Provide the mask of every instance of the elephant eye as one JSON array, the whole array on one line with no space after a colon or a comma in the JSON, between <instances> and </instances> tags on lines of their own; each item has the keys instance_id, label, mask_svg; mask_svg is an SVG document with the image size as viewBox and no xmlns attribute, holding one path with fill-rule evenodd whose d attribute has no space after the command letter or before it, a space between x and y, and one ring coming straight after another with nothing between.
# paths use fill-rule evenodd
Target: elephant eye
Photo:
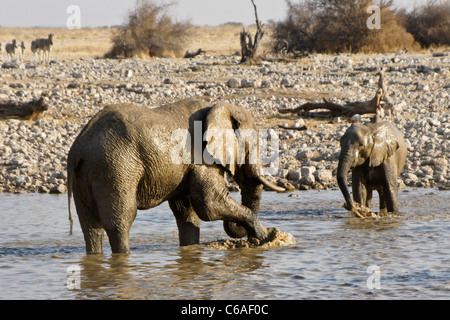
<instances>
[{"instance_id":1,"label":"elephant eye","mask_svg":"<svg viewBox=\"0 0 450 320\"><path fill-rule=\"evenodd\" d=\"M369 151L363 146L361 146L360 150L359 148L359 154L362 155L360 156L365 158L368 157L369 153Z\"/></svg>"}]
</instances>

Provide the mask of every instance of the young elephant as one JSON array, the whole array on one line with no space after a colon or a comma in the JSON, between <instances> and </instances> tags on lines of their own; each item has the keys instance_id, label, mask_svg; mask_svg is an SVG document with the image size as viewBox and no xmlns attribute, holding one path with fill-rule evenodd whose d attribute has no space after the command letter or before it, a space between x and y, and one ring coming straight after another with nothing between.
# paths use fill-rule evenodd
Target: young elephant
<instances>
[{"instance_id":1,"label":"young elephant","mask_svg":"<svg viewBox=\"0 0 450 320\"><path fill-rule=\"evenodd\" d=\"M358 212L350 196L347 185L347 177L349 169L352 169L352 182L353 200L362 206L370 208L373 190L377 190L380 197L380 210L391 212L398 212L398 201L397 197L398 189L397 179L404 168L407 153L405 141L402 133L391 123L386 121L381 121L377 116L372 122L365 125L361 124L352 124L341 139L341 150L337 172L337 179L339 187L346 201L345 208L354 212Z\"/></svg>"},{"instance_id":2,"label":"young elephant","mask_svg":"<svg viewBox=\"0 0 450 320\"><path fill-rule=\"evenodd\" d=\"M245 109L229 104L221 103L211 106L202 101L184 100L163 107L151 109L127 104L113 105L106 107L93 117L76 138L68 154L68 190L70 219L71 197L73 193L78 216L85 240L87 253L101 253L103 235L106 230L113 253L129 253L129 230L138 210L150 209L167 200L175 216L179 232L180 245L198 244L200 221L224 220L225 229L230 236L243 236L247 234L250 240L257 239L263 242L268 239L270 230L263 227L257 218L263 186L267 186L279 191L284 190L269 183L260 175L260 162L250 163L249 158L249 144L245 144L245 163L217 161L205 161L209 144L203 141L207 129L228 129L232 132L237 129L256 129L252 117ZM225 171L229 172L241 188L242 205L231 198L227 192L224 176ZM187 138L193 137L194 143L189 139L180 142L180 131ZM185 151L188 155L188 161L184 158L178 156Z\"/></svg>"}]
</instances>

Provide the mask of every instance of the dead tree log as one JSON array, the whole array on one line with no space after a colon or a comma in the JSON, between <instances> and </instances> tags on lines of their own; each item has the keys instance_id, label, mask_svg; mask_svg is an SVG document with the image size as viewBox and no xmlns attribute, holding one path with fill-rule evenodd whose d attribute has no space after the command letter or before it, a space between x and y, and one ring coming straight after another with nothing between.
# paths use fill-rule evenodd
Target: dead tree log
<instances>
[{"instance_id":1,"label":"dead tree log","mask_svg":"<svg viewBox=\"0 0 450 320\"><path fill-rule=\"evenodd\" d=\"M290 130L297 130L302 131L307 130L307 127L305 126L297 127L293 126L279 125L277 126L280 128Z\"/></svg>"},{"instance_id":2,"label":"dead tree log","mask_svg":"<svg viewBox=\"0 0 450 320\"><path fill-rule=\"evenodd\" d=\"M200 48L197 51L193 52L192 52L188 49L185 54L184 57L185 58L193 58L203 53L206 53L206 51L205 51Z\"/></svg>"},{"instance_id":3,"label":"dead tree log","mask_svg":"<svg viewBox=\"0 0 450 320\"><path fill-rule=\"evenodd\" d=\"M283 114L290 113L299 113L303 111L309 111L319 109L328 109L334 116L339 115L350 117L356 114L375 114L383 118L388 112L392 117L392 104L390 103L386 88L384 76L382 72L379 73L380 77L378 83L378 88L373 98L368 101L364 101L348 102L343 105L331 102L324 98L322 102L309 102L293 109L279 109L279 112Z\"/></svg>"},{"instance_id":4,"label":"dead tree log","mask_svg":"<svg viewBox=\"0 0 450 320\"><path fill-rule=\"evenodd\" d=\"M240 63L251 62L255 60L257 51L261 41L264 35L264 31L260 22L258 18L256 4L255 6L254 0L251 0L254 8L256 24L257 30L253 39L250 33L243 28L243 30L240 34L241 55L241 59Z\"/></svg>"},{"instance_id":5,"label":"dead tree log","mask_svg":"<svg viewBox=\"0 0 450 320\"><path fill-rule=\"evenodd\" d=\"M0 101L0 119L8 119L31 120L37 120L44 111L48 110L48 106L44 102L42 97L38 100L33 100L29 102L25 103L20 103L9 101Z\"/></svg>"}]
</instances>

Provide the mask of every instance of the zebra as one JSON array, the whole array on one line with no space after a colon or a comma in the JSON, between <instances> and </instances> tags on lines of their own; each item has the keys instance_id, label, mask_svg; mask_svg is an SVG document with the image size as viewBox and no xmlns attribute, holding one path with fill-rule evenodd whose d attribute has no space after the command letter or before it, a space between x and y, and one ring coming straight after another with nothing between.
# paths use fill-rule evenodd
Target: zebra
<instances>
[{"instance_id":1,"label":"zebra","mask_svg":"<svg viewBox=\"0 0 450 320\"><path fill-rule=\"evenodd\" d=\"M13 57L15 57L17 45L16 46L16 41L15 39L11 42L13 43L7 43L5 47L6 52L12 61Z\"/></svg>"},{"instance_id":2,"label":"zebra","mask_svg":"<svg viewBox=\"0 0 450 320\"><path fill-rule=\"evenodd\" d=\"M37 42L37 40L33 40L31 43L30 49L36 59L38 53Z\"/></svg>"},{"instance_id":3,"label":"zebra","mask_svg":"<svg viewBox=\"0 0 450 320\"><path fill-rule=\"evenodd\" d=\"M47 62L49 61L51 53L51 48L53 44L53 42L52 40L54 35L49 33L48 38L40 38L35 40L37 49L42 57L42 53L43 55L43 59L45 62L45 56L47 56Z\"/></svg>"},{"instance_id":4,"label":"zebra","mask_svg":"<svg viewBox=\"0 0 450 320\"><path fill-rule=\"evenodd\" d=\"M19 48L18 55L21 58L19 59L23 59L24 53L26 47L25 46L24 41L21 41L21 44L17 47Z\"/></svg>"}]
</instances>

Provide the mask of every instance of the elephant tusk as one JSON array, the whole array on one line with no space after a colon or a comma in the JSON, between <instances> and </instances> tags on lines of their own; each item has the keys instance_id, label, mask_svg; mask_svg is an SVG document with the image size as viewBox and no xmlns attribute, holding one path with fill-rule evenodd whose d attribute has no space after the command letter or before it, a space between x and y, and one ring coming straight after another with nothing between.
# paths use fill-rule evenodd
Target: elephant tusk
<instances>
[{"instance_id":1,"label":"elephant tusk","mask_svg":"<svg viewBox=\"0 0 450 320\"><path fill-rule=\"evenodd\" d=\"M286 190L285 188L278 186L277 186L270 182L260 175L261 176L258 176L259 181L265 186L275 191L280 192L285 192Z\"/></svg>"}]
</instances>

